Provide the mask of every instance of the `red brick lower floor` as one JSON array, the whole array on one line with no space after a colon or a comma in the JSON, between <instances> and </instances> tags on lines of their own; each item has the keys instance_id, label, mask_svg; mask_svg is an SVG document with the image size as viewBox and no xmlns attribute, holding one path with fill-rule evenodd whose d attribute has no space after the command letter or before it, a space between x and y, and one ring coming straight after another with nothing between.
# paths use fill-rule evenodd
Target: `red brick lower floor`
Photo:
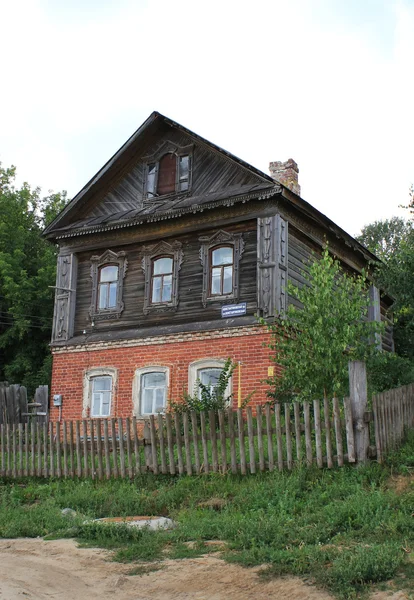
<instances>
[{"instance_id":1,"label":"red brick lower floor","mask_svg":"<svg viewBox=\"0 0 414 600\"><path fill-rule=\"evenodd\" d=\"M136 415L137 373L145 372L146 367L162 367L168 369L167 407L170 400L179 401L183 394L189 387L189 375L190 365L196 361L224 361L229 357L235 362L241 362L240 379L241 395L243 399L253 392L250 404L254 406L267 401L268 386L264 381L268 376L268 368L274 366L269 350L270 334L258 325L238 328L197 333L174 334L169 336L147 338L120 342L104 342L75 347L55 348L53 352L52 394L62 394L62 419L69 420L90 417L90 406L87 402L88 388L88 377L100 372L114 374L114 384L111 392L110 417L128 417ZM237 408L239 380L238 368L232 379L233 405ZM51 420L58 419L58 409L51 406Z\"/></svg>"}]
</instances>

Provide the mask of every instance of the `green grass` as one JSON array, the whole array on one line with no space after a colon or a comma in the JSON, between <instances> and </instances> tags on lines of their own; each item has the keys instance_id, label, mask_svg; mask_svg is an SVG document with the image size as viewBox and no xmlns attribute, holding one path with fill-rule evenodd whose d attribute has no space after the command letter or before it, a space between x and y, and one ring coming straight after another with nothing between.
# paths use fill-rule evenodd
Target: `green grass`
<instances>
[{"instance_id":1,"label":"green grass","mask_svg":"<svg viewBox=\"0 0 414 600\"><path fill-rule=\"evenodd\" d=\"M133 481L115 480L101 482L88 480L0 480L0 537L76 537L81 544L112 549L116 560L128 563L159 561L164 557L175 558L191 557L218 550L213 546L205 546L206 540L224 540L228 549L222 552L224 559L246 566L267 564L262 576L270 577L285 574L294 574L310 578L340 598L361 598L371 586L391 579L411 594L414 590L414 569L408 553L414 549L413 509L414 505L414 485L409 477L414 471L414 434L400 451L389 457L386 465L371 464L361 468L347 467L331 470L297 469L292 472L274 472L245 477L213 474L198 477L140 476ZM122 526L84 522L89 518L131 515L168 515L179 523L176 529L157 533ZM397 494L390 483L391 477L398 473L408 480L403 492ZM199 504L213 498L225 499L225 503L215 505L217 510ZM78 512L75 518L62 516L60 511L67 506ZM149 572L146 565L133 565L137 575Z\"/></svg>"}]
</instances>

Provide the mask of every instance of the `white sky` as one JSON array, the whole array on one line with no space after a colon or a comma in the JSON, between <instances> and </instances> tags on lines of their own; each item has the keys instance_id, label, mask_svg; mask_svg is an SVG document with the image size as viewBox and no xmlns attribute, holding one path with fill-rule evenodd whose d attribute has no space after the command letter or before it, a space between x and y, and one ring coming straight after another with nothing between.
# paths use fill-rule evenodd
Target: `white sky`
<instances>
[{"instance_id":1,"label":"white sky","mask_svg":"<svg viewBox=\"0 0 414 600\"><path fill-rule=\"evenodd\" d=\"M404 213L398 206L408 202L408 189L414 181L414 0L208 0L0 0L2 76L0 99L0 160L4 166L17 165L19 179L42 187L44 191L66 189L72 198L155 109L266 172L269 161L293 158L299 163L302 197L353 235L366 223Z\"/></svg>"}]
</instances>

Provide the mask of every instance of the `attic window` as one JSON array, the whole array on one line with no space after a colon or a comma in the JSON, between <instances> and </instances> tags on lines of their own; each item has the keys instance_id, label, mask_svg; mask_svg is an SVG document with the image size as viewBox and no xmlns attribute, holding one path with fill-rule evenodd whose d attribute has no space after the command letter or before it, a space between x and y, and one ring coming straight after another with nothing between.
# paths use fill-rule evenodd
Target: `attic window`
<instances>
[{"instance_id":1,"label":"attic window","mask_svg":"<svg viewBox=\"0 0 414 600\"><path fill-rule=\"evenodd\" d=\"M163 155L157 162L148 163L146 177L146 194L147 198L154 198L165 195L180 192L187 191L190 186L191 164L190 155L187 154L181 155L175 153L169 152Z\"/></svg>"}]
</instances>

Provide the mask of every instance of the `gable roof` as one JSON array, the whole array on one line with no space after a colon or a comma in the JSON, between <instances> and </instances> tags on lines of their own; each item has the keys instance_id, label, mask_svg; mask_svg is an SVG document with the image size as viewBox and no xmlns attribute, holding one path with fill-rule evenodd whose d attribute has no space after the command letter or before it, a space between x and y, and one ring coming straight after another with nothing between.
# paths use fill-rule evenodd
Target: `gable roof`
<instances>
[{"instance_id":1,"label":"gable roof","mask_svg":"<svg viewBox=\"0 0 414 600\"><path fill-rule=\"evenodd\" d=\"M280 192L281 188L270 176L250 165L246 162L158 112L154 111L148 118L67 205L48 226L43 232L46 237L54 239L79 234L91 233L103 226L112 224L125 225L138 224L147 220L153 220L155 216L169 215L179 216L193 210L198 206L203 205L203 209L213 207L226 198L239 198L245 200L258 197L263 193L273 189L273 193ZM167 126L181 131L225 158L230 160L249 173L255 176L255 183L229 187L224 190L198 196L182 197L175 200L170 198L154 200L144 206L139 206L135 209L130 209L108 215L94 216L76 220L76 214L87 205L94 195L108 187L119 175L140 147L144 146L163 126Z\"/></svg>"}]
</instances>

